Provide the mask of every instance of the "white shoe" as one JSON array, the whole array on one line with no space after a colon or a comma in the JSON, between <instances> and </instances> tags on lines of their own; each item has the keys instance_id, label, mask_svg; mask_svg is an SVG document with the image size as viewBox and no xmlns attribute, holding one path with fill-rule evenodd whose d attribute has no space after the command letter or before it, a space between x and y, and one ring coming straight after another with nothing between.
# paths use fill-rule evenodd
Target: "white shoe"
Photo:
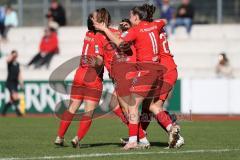
<instances>
[{"instance_id":1,"label":"white shoe","mask_svg":"<svg viewBox=\"0 0 240 160\"><path fill-rule=\"evenodd\" d=\"M54 144L58 146L64 146L64 138L60 138L62 137L57 136L55 141Z\"/></svg>"},{"instance_id":2,"label":"white shoe","mask_svg":"<svg viewBox=\"0 0 240 160\"><path fill-rule=\"evenodd\" d=\"M180 148L185 144L184 139L179 133L179 137L176 144L175 144L174 148Z\"/></svg>"},{"instance_id":3,"label":"white shoe","mask_svg":"<svg viewBox=\"0 0 240 160\"><path fill-rule=\"evenodd\" d=\"M150 149L150 145L151 146L149 142L139 142L138 144L138 148L145 149Z\"/></svg>"},{"instance_id":4,"label":"white shoe","mask_svg":"<svg viewBox=\"0 0 240 160\"><path fill-rule=\"evenodd\" d=\"M123 148L123 150L129 150L134 149L138 149L138 143L136 142L128 142Z\"/></svg>"},{"instance_id":5,"label":"white shoe","mask_svg":"<svg viewBox=\"0 0 240 160\"><path fill-rule=\"evenodd\" d=\"M77 136L76 136L72 139L71 143L73 148L77 148L79 145L79 140Z\"/></svg>"},{"instance_id":6,"label":"white shoe","mask_svg":"<svg viewBox=\"0 0 240 160\"><path fill-rule=\"evenodd\" d=\"M130 138L120 138L121 143L124 145L128 143L129 139Z\"/></svg>"},{"instance_id":7,"label":"white shoe","mask_svg":"<svg viewBox=\"0 0 240 160\"><path fill-rule=\"evenodd\" d=\"M169 140L168 144L169 144L168 148L175 148L175 146L179 138L180 127L177 125L173 125L171 128L170 132L169 133Z\"/></svg>"}]
</instances>

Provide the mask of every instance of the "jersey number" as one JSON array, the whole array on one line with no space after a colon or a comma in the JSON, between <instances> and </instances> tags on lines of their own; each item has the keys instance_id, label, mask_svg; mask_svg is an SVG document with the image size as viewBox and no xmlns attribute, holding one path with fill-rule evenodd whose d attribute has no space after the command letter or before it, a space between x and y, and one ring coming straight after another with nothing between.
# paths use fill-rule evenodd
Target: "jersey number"
<instances>
[{"instance_id":1,"label":"jersey number","mask_svg":"<svg viewBox=\"0 0 240 160\"><path fill-rule=\"evenodd\" d=\"M162 42L163 48L165 53L170 53L170 51L168 45L167 38L167 34L165 33L161 33L160 35L160 39L163 40L163 44Z\"/></svg>"},{"instance_id":2,"label":"jersey number","mask_svg":"<svg viewBox=\"0 0 240 160\"><path fill-rule=\"evenodd\" d=\"M149 35L151 40L153 51L154 54L158 54L159 52L158 53L158 48L156 38L153 32L150 32Z\"/></svg>"}]
</instances>

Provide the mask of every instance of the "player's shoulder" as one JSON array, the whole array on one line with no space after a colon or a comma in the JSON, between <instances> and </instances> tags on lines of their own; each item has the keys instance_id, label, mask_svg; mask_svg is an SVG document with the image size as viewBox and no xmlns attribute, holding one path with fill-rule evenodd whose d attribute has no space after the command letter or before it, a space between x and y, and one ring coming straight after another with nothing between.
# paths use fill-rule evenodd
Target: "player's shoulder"
<instances>
[{"instance_id":1,"label":"player's shoulder","mask_svg":"<svg viewBox=\"0 0 240 160\"><path fill-rule=\"evenodd\" d=\"M87 31L85 35L85 36L90 37L94 37L95 35L95 33L91 31Z\"/></svg>"},{"instance_id":2,"label":"player's shoulder","mask_svg":"<svg viewBox=\"0 0 240 160\"><path fill-rule=\"evenodd\" d=\"M106 37L104 33L100 32L96 32L95 37L95 38L100 39L106 39Z\"/></svg>"},{"instance_id":3,"label":"player's shoulder","mask_svg":"<svg viewBox=\"0 0 240 160\"><path fill-rule=\"evenodd\" d=\"M136 32L140 30L142 28L139 26L133 26L126 32Z\"/></svg>"},{"instance_id":4,"label":"player's shoulder","mask_svg":"<svg viewBox=\"0 0 240 160\"><path fill-rule=\"evenodd\" d=\"M152 22L157 23L162 23L166 24L167 22L167 20L165 19L154 19L154 21Z\"/></svg>"},{"instance_id":5,"label":"player's shoulder","mask_svg":"<svg viewBox=\"0 0 240 160\"><path fill-rule=\"evenodd\" d=\"M95 41L99 43L102 43L103 44L107 42L108 40L105 34L101 32L96 32L95 37Z\"/></svg>"},{"instance_id":6,"label":"player's shoulder","mask_svg":"<svg viewBox=\"0 0 240 160\"><path fill-rule=\"evenodd\" d=\"M85 35L84 41L88 42L92 41L95 37L95 36L94 32L88 31L87 31Z\"/></svg>"},{"instance_id":7,"label":"player's shoulder","mask_svg":"<svg viewBox=\"0 0 240 160\"><path fill-rule=\"evenodd\" d=\"M158 25L165 26L167 24L167 20L165 19L156 19L151 23L156 25L160 26Z\"/></svg>"}]
</instances>

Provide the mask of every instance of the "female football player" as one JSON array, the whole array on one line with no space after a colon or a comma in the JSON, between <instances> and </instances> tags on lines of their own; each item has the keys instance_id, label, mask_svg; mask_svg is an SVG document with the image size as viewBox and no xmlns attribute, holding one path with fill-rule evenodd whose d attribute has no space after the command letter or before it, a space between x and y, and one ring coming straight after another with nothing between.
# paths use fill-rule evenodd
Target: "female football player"
<instances>
[{"instance_id":1,"label":"female football player","mask_svg":"<svg viewBox=\"0 0 240 160\"><path fill-rule=\"evenodd\" d=\"M149 22L152 18L154 12L154 8L152 8L152 14L147 14L146 10L141 6L139 7L134 7L130 12L130 20L133 27L121 38L115 35L107 28L105 24L99 23L93 20L96 28L105 32L109 39L115 43L119 47L126 46L126 44L133 44L136 49L137 69L140 70L149 70L149 68L158 68L156 69L152 69L150 75L149 73L142 79L137 78L134 82L133 91L137 93L132 94L132 100L127 102L128 111L129 129L129 142L125 145L124 149L127 150L137 148L137 137L139 129L138 122L139 122L138 115L138 107L139 105L147 95L149 93L142 90L137 87L143 84L147 84L147 88L152 87L153 83L157 81L158 77L159 67L155 67L158 63L159 46L156 44L159 44L159 38L157 28L163 27L163 24L158 24L160 23L153 24Z\"/></svg>"},{"instance_id":2,"label":"female football player","mask_svg":"<svg viewBox=\"0 0 240 160\"><path fill-rule=\"evenodd\" d=\"M173 56L170 52L167 39L167 36L163 28L158 28L160 36L160 41L159 45L160 51L159 57L161 65L166 67L167 71L163 76L164 77L160 76L159 84L160 88L157 91L154 96L154 100L148 99L144 100L143 104L142 105L142 112L141 125L142 129L146 132L146 130L151 120L151 112L154 114L156 119L163 129L169 133L169 148L177 148L181 147L184 143L184 139L179 135L180 128L172 119L168 112L164 110L163 105L168 95L175 83L177 79L177 67L174 61ZM149 4L144 4L143 7L144 7L146 11L151 10L147 12L151 14L152 8ZM140 142L139 145L145 148L149 145L148 143ZM165 20L155 20L155 21L151 23L165 23ZM161 93L161 90L165 90L164 94ZM126 143L128 141L123 140L122 142ZM139 133L139 137L141 136Z\"/></svg>"},{"instance_id":3,"label":"female football player","mask_svg":"<svg viewBox=\"0 0 240 160\"><path fill-rule=\"evenodd\" d=\"M94 110L98 104L101 97L102 89L102 84L103 74L102 69L103 59L100 53L96 44L96 31L94 27L91 19L97 19L97 14L95 11L93 14L89 15L88 20L88 31L85 36L80 65L75 74L72 87L71 94L71 98L69 108L63 113L58 131L58 135L54 144L62 146L64 145L64 136L73 119L75 114L83 102L85 104L84 109L84 114L82 115L76 137L71 141L73 147L77 147L79 143L86 134L90 127L91 126L92 118Z\"/></svg>"}]
</instances>

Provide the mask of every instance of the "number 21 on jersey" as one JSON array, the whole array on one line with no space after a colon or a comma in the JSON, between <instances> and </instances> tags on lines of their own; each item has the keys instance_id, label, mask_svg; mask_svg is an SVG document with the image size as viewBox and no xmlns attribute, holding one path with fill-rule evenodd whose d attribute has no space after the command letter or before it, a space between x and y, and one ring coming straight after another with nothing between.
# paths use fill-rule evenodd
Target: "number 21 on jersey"
<instances>
[{"instance_id":1,"label":"number 21 on jersey","mask_svg":"<svg viewBox=\"0 0 240 160\"><path fill-rule=\"evenodd\" d=\"M167 39L167 34L164 32L163 31L160 35L160 38L164 52L165 53L171 54L170 53L170 51Z\"/></svg>"}]
</instances>

